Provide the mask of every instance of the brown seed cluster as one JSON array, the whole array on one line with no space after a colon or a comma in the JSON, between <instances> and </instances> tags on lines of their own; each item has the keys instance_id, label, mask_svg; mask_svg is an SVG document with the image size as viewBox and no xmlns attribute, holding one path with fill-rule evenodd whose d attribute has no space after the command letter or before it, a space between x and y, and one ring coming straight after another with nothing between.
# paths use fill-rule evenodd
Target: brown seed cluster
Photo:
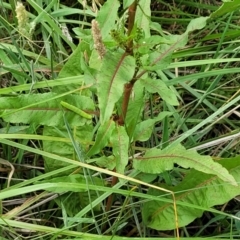
<instances>
[{"instance_id":1,"label":"brown seed cluster","mask_svg":"<svg viewBox=\"0 0 240 240\"><path fill-rule=\"evenodd\" d=\"M106 52L106 49L103 43L101 33L98 22L96 20L92 20L92 34L94 43L94 47L97 51L99 55L100 58L102 59L104 56Z\"/></svg>"}]
</instances>

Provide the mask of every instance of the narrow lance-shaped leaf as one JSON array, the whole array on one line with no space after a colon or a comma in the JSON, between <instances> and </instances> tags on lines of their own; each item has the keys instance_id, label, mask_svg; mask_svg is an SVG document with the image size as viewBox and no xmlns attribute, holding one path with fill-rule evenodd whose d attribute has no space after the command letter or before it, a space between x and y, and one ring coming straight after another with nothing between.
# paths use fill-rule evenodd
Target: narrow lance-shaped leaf
<instances>
[{"instance_id":1,"label":"narrow lance-shaped leaf","mask_svg":"<svg viewBox=\"0 0 240 240\"><path fill-rule=\"evenodd\" d=\"M135 59L130 56L126 56L126 54L121 51L121 52L112 53L108 52L105 55L103 59L103 63L99 73L97 76L98 90L98 96L100 112L100 119L101 123L103 123L110 119L111 115L112 115L115 104L121 97L123 93L124 88L124 84L128 82L132 79L135 69Z\"/></svg>"},{"instance_id":2,"label":"narrow lance-shaped leaf","mask_svg":"<svg viewBox=\"0 0 240 240\"><path fill-rule=\"evenodd\" d=\"M221 205L227 202L236 196L240 194L240 186L234 186L226 183L216 176L197 171L192 169L180 184L175 187L170 187L165 184L159 186L172 191L175 192L175 197L177 202L183 202L187 205L185 206L177 204L178 220L179 227L183 227L192 222L195 218L201 217L206 208L210 208L216 205ZM149 227L159 230L170 230L175 229L175 223L174 212L172 204L166 203L159 201L150 201L143 205L143 210L142 214L144 223ZM237 182L240 182L240 156L230 159L224 159L219 161L222 167L227 169ZM165 198L167 193L151 189L150 189L148 193L152 195L159 196L164 195ZM203 209L190 207L186 204L193 204L197 206L201 206Z\"/></svg>"},{"instance_id":3,"label":"narrow lance-shaped leaf","mask_svg":"<svg viewBox=\"0 0 240 240\"><path fill-rule=\"evenodd\" d=\"M151 4L151 0L142 0L138 2L139 7L137 8L135 21L138 23L138 27L140 27L144 32L146 37L150 36L150 26L149 28L150 22L149 18L151 15L151 10L150 8Z\"/></svg>"},{"instance_id":4,"label":"narrow lance-shaped leaf","mask_svg":"<svg viewBox=\"0 0 240 240\"><path fill-rule=\"evenodd\" d=\"M165 100L168 104L176 106L179 105L176 95L162 80L159 80L147 78L146 79L142 79L140 80L141 84L145 87L147 91L151 93L155 93L157 92L163 100Z\"/></svg>"},{"instance_id":5,"label":"narrow lance-shaped leaf","mask_svg":"<svg viewBox=\"0 0 240 240\"><path fill-rule=\"evenodd\" d=\"M173 44L163 44L159 43L159 45L155 47L153 51L149 55L149 62L148 64L144 64L144 69L149 70L154 70L163 69L167 67L171 62L171 56L173 52L177 49L182 48L187 44L188 40L188 36L189 32L199 29L200 29L204 28L206 24L209 17L199 17L199 18L191 20L188 26L186 32L181 35L167 35L163 37L165 38L164 42L168 42Z\"/></svg>"},{"instance_id":6,"label":"narrow lance-shaped leaf","mask_svg":"<svg viewBox=\"0 0 240 240\"><path fill-rule=\"evenodd\" d=\"M118 0L114 0L108 1L110 0L106 1L105 1L104 5L100 8L100 10L96 19L100 26L101 32L102 37L105 41L110 38L110 32L116 25L116 21L118 17L118 9L120 5L119 1Z\"/></svg>"},{"instance_id":7,"label":"narrow lance-shaped leaf","mask_svg":"<svg viewBox=\"0 0 240 240\"><path fill-rule=\"evenodd\" d=\"M172 56L171 56L175 48L175 45L178 45L178 41L181 41L183 37L178 36L180 40L175 40L176 36L174 35L173 34L172 38L174 38L173 42L174 41L172 46L165 44L159 43L159 46L155 48L157 49L151 50L151 53L149 53L149 57L148 64L150 63L150 65L146 65L144 64L143 68L147 70L153 71L156 70L162 70L167 68L172 61ZM171 39L169 40L165 40L167 41L171 41Z\"/></svg>"},{"instance_id":8,"label":"narrow lance-shaped leaf","mask_svg":"<svg viewBox=\"0 0 240 240\"><path fill-rule=\"evenodd\" d=\"M201 17L193 19L192 19L188 25L185 34L187 34L192 31L197 30L199 30L205 27L208 19L210 18L208 17Z\"/></svg>"},{"instance_id":9,"label":"narrow lance-shaped leaf","mask_svg":"<svg viewBox=\"0 0 240 240\"><path fill-rule=\"evenodd\" d=\"M224 2L216 11L212 13L210 17L212 18L213 17L219 17L227 13L229 13L235 11L240 8L240 1L238 0L232 0L234 1L230 0L232 1L224 1Z\"/></svg>"},{"instance_id":10,"label":"narrow lance-shaped leaf","mask_svg":"<svg viewBox=\"0 0 240 240\"><path fill-rule=\"evenodd\" d=\"M89 157L97 153L102 150L102 148L106 146L111 136L113 130L115 126L115 124L113 120L111 118L110 120L105 122L104 124L99 127L96 137L94 145L91 148L87 154L88 158Z\"/></svg>"},{"instance_id":11,"label":"narrow lance-shaped leaf","mask_svg":"<svg viewBox=\"0 0 240 240\"><path fill-rule=\"evenodd\" d=\"M193 168L197 170L208 174L212 174L217 176L224 181L231 183L233 185L237 186L236 182L232 175L230 175L228 171L218 163L212 160L211 156L202 156L194 150L186 150L182 145L178 145L173 147L169 147L162 150L154 148L146 152L144 156L134 159L133 166L137 169L143 172L150 173L159 173L173 169L175 163L185 168Z\"/></svg>"},{"instance_id":12,"label":"narrow lance-shaped leaf","mask_svg":"<svg viewBox=\"0 0 240 240\"><path fill-rule=\"evenodd\" d=\"M160 121L166 117L172 115L172 113L170 112L161 112L156 118L152 119L148 119L137 124L133 137L133 141L147 141L150 137L153 131L153 127L156 122Z\"/></svg>"},{"instance_id":13,"label":"narrow lance-shaped leaf","mask_svg":"<svg viewBox=\"0 0 240 240\"><path fill-rule=\"evenodd\" d=\"M126 116L125 121L127 132L129 136L129 137L131 140L137 124L140 120L141 114L143 110L144 102L145 99L144 94L144 89L142 85L141 86L140 81L138 81L134 84L132 97L131 97L129 102Z\"/></svg>"},{"instance_id":14,"label":"narrow lance-shaped leaf","mask_svg":"<svg viewBox=\"0 0 240 240\"><path fill-rule=\"evenodd\" d=\"M116 160L116 171L121 174L124 174L124 171L126 166L128 162L128 155L129 139L124 127L122 126L116 126L113 132L111 137L111 141L113 149L113 155L115 156Z\"/></svg>"},{"instance_id":15,"label":"narrow lance-shaped leaf","mask_svg":"<svg viewBox=\"0 0 240 240\"><path fill-rule=\"evenodd\" d=\"M83 60L83 56L82 58L83 53L83 49L82 48L83 42L81 42L68 58L67 62L65 62L65 63L58 75L58 78L65 78L75 76L79 76L83 74L83 71L81 67L81 63ZM52 91L58 93L63 93L77 88L82 84L79 80L79 83L74 84L70 84L66 86L57 86L53 87Z\"/></svg>"}]
</instances>

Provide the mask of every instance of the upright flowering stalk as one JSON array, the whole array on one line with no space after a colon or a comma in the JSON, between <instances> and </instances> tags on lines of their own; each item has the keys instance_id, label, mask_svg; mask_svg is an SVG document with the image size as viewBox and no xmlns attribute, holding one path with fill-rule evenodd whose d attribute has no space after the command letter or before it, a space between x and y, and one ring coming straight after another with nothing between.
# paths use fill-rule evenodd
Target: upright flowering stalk
<instances>
[{"instance_id":1,"label":"upright flowering stalk","mask_svg":"<svg viewBox=\"0 0 240 240\"><path fill-rule=\"evenodd\" d=\"M15 11L16 13L16 17L18 21L18 29L19 31L22 35L31 39L32 35L32 33L35 27L35 23L34 22L30 23L29 24L29 20L27 12L24 6L21 2L17 2Z\"/></svg>"},{"instance_id":2,"label":"upright flowering stalk","mask_svg":"<svg viewBox=\"0 0 240 240\"><path fill-rule=\"evenodd\" d=\"M94 43L94 47L97 51L99 55L100 58L102 59L104 56L106 52L106 49L103 43L101 33L98 22L96 20L92 20L92 34Z\"/></svg>"}]
</instances>

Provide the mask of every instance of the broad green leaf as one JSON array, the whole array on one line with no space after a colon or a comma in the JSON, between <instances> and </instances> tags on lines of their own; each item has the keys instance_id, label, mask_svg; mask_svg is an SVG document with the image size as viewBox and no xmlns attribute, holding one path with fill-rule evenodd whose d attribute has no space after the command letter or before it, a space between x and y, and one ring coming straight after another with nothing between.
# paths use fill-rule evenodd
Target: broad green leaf
<instances>
[{"instance_id":1,"label":"broad green leaf","mask_svg":"<svg viewBox=\"0 0 240 240\"><path fill-rule=\"evenodd\" d=\"M69 57L67 62L64 65L58 76L60 78L70 77L73 76L82 75L83 73L82 69L81 68L82 49L82 47L80 43L77 47Z\"/></svg>"},{"instance_id":2,"label":"broad green leaf","mask_svg":"<svg viewBox=\"0 0 240 240\"><path fill-rule=\"evenodd\" d=\"M158 50L157 46L159 47L163 45L163 44L167 45L166 44L170 45L174 44L174 43L173 39L165 38L158 35L153 35L148 38L144 38L142 39L138 42L139 46L138 48L138 52L142 54L147 54L152 50L150 49L154 49L154 50L153 54L156 50L158 53L158 57L159 55L159 48Z\"/></svg>"},{"instance_id":3,"label":"broad green leaf","mask_svg":"<svg viewBox=\"0 0 240 240\"><path fill-rule=\"evenodd\" d=\"M69 142L69 143L57 141L43 141L43 147L44 151L65 157L79 161L76 157L72 143ZM85 124L87 125L76 127L72 130L75 140L79 142L84 149L86 151L92 139L92 135L93 127L90 125ZM48 127L44 127L43 135L47 136L58 137L62 137L69 138L68 131L64 128L60 128L56 129L52 127ZM49 158L45 157L44 156L45 162L44 160L45 171L48 172L67 166L69 164ZM70 174L72 171L68 173Z\"/></svg>"},{"instance_id":4,"label":"broad green leaf","mask_svg":"<svg viewBox=\"0 0 240 240\"><path fill-rule=\"evenodd\" d=\"M171 105L177 106L178 105L179 105L177 98L174 92L161 80L152 79L148 78L144 78L146 79L140 79L141 84L145 87L147 91L151 93L156 93L156 91L165 102Z\"/></svg>"},{"instance_id":5,"label":"broad green leaf","mask_svg":"<svg viewBox=\"0 0 240 240\"><path fill-rule=\"evenodd\" d=\"M145 98L144 93L144 89L140 81L137 81L134 85L133 89L133 93L130 99L126 116L125 122L128 135L131 140L133 135L137 124L140 120L141 114L143 109Z\"/></svg>"},{"instance_id":6,"label":"broad green leaf","mask_svg":"<svg viewBox=\"0 0 240 240\"><path fill-rule=\"evenodd\" d=\"M157 32L162 36L164 36L164 35L161 25L157 22L151 22L150 25L151 30L153 30Z\"/></svg>"},{"instance_id":7,"label":"broad green leaf","mask_svg":"<svg viewBox=\"0 0 240 240\"><path fill-rule=\"evenodd\" d=\"M192 19L188 25L185 34L187 34L192 31L197 30L203 29L206 25L207 21L209 18L210 17L201 17L193 19Z\"/></svg>"},{"instance_id":8,"label":"broad green leaf","mask_svg":"<svg viewBox=\"0 0 240 240\"><path fill-rule=\"evenodd\" d=\"M84 118L69 110L62 108L60 102L64 101L84 111L94 111L94 106L93 102L91 98L85 96L75 95L70 95L58 98L58 95L53 93L45 93L41 94L20 95L16 97L0 97L0 110L1 116L6 122L15 123L21 123L30 124L32 123L49 126L64 126L63 117L63 112L65 112L66 118L71 126L81 126L87 123L89 123L92 121Z\"/></svg>"},{"instance_id":9,"label":"broad green leaf","mask_svg":"<svg viewBox=\"0 0 240 240\"><path fill-rule=\"evenodd\" d=\"M170 58L173 52L177 49L182 48L187 44L188 40L188 36L189 32L200 29L204 28L206 24L209 17L200 17L190 21L188 25L187 30L181 35L165 35L164 37L166 42L172 43L170 46L166 44L161 45L150 54L148 66L144 66L145 69L152 70L156 70L160 67L162 69L167 67L170 63ZM159 52L156 55L155 52Z\"/></svg>"},{"instance_id":10,"label":"broad green leaf","mask_svg":"<svg viewBox=\"0 0 240 240\"><path fill-rule=\"evenodd\" d=\"M83 69L82 68L84 60L83 53L86 52L86 48L89 47L84 41L82 41L73 52L69 57L66 63L65 63L58 76L60 78L65 78L69 77L78 76L82 75L84 72L84 79L85 77L85 73ZM79 82L75 84L70 84L66 86L58 86L53 88L53 91L58 93L65 92L75 89L79 87L83 84L82 80L79 79Z\"/></svg>"},{"instance_id":11,"label":"broad green leaf","mask_svg":"<svg viewBox=\"0 0 240 240\"><path fill-rule=\"evenodd\" d=\"M151 12L150 7L151 1L149 0L142 0L138 2L138 6L139 5L136 12L135 20L138 26L139 27L144 31L145 37L149 37L150 35L150 26L149 28L150 22Z\"/></svg>"},{"instance_id":12,"label":"broad green leaf","mask_svg":"<svg viewBox=\"0 0 240 240\"><path fill-rule=\"evenodd\" d=\"M92 50L89 48L90 44L86 42L85 44L88 45L85 47L84 54L84 61L81 61L81 67L84 72L84 81L86 85L93 84L93 85L91 88L92 93L96 93L96 75L98 71L101 66L101 60L96 50L94 49Z\"/></svg>"},{"instance_id":13,"label":"broad green leaf","mask_svg":"<svg viewBox=\"0 0 240 240\"><path fill-rule=\"evenodd\" d=\"M157 174L152 174L140 172L135 178L146 183L150 183L154 181L155 179L159 177L159 175ZM132 184L134 184L133 182Z\"/></svg>"},{"instance_id":14,"label":"broad green leaf","mask_svg":"<svg viewBox=\"0 0 240 240\"><path fill-rule=\"evenodd\" d=\"M124 171L126 166L128 162L128 155L129 139L124 127L116 125L115 129L114 129L111 137L111 141L113 149L113 155L115 156L116 160L116 171L121 174L124 174Z\"/></svg>"},{"instance_id":15,"label":"broad green leaf","mask_svg":"<svg viewBox=\"0 0 240 240\"><path fill-rule=\"evenodd\" d=\"M148 66L143 66L144 69L152 71L157 70L162 70L167 68L171 62L172 59L171 56L172 51L169 51L169 54L164 54L167 53L169 49L169 46L165 44L162 45L161 45L159 50L153 51L153 52L149 54L149 62L151 63L155 63ZM162 59L159 61L160 57Z\"/></svg>"},{"instance_id":16,"label":"broad green leaf","mask_svg":"<svg viewBox=\"0 0 240 240\"><path fill-rule=\"evenodd\" d=\"M217 205L221 205L227 202L236 196L240 194L240 185L236 186L228 184L216 176L197 171L192 168L181 183L175 187L170 187L165 184L159 186L175 192L176 201L179 202L190 203L203 208L203 209L188 207L177 204L178 220L179 227L183 227L190 223L195 219L202 216L204 209ZM143 205L143 222L149 227L159 230L168 230L175 229L175 223L173 205L171 204L158 201L150 201ZM227 169L237 182L240 182L240 156L234 158L217 161L222 167ZM165 198L167 193L150 189L148 193L155 196L159 196L164 195Z\"/></svg>"},{"instance_id":17,"label":"broad green leaf","mask_svg":"<svg viewBox=\"0 0 240 240\"><path fill-rule=\"evenodd\" d=\"M120 5L119 1L117 0L107 0L109 1L105 1L104 5L103 5L98 13L96 20L99 24L101 30L102 38L105 41L111 39L110 35L110 31L116 27L116 21L118 18L118 9Z\"/></svg>"},{"instance_id":18,"label":"broad green leaf","mask_svg":"<svg viewBox=\"0 0 240 240\"><path fill-rule=\"evenodd\" d=\"M97 80L96 77L102 65L102 60L99 56L98 52L94 49L93 49L90 55L89 61L87 65L86 62L84 68L83 66L84 72L84 80L86 85L93 84L92 88L91 86L91 91L94 93L98 92L97 91L97 83L96 85Z\"/></svg>"},{"instance_id":19,"label":"broad green leaf","mask_svg":"<svg viewBox=\"0 0 240 240\"><path fill-rule=\"evenodd\" d=\"M150 150L146 151L145 155L143 157L139 157L134 159L133 164L134 168L143 172L150 173L160 173L165 171L172 170L175 163L184 168L193 168L197 170L208 174L212 174L217 176L224 181L236 186L238 185L232 175L230 175L228 171L218 163L212 160L211 156L203 156L199 154L194 150L186 150L181 144L176 146L172 147L171 146L162 150L154 148Z\"/></svg>"},{"instance_id":20,"label":"broad green leaf","mask_svg":"<svg viewBox=\"0 0 240 240\"><path fill-rule=\"evenodd\" d=\"M89 61L89 66L93 69L100 70L102 63L101 57L100 59L99 56L98 52L94 49L91 54Z\"/></svg>"},{"instance_id":21,"label":"broad green leaf","mask_svg":"<svg viewBox=\"0 0 240 240\"><path fill-rule=\"evenodd\" d=\"M113 170L116 166L116 158L113 156L102 156L102 157L94 159L92 159L88 162L96 162L96 164L100 167L106 168L110 170Z\"/></svg>"},{"instance_id":22,"label":"broad green leaf","mask_svg":"<svg viewBox=\"0 0 240 240\"><path fill-rule=\"evenodd\" d=\"M30 127L28 126L9 126L11 127L0 128L0 134L11 134L16 133L14 134L19 133L17 134L21 133L25 133L27 132L26 130Z\"/></svg>"},{"instance_id":23,"label":"broad green leaf","mask_svg":"<svg viewBox=\"0 0 240 240\"><path fill-rule=\"evenodd\" d=\"M143 67L145 70L149 70L154 71L152 70L166 69L170 64L172 59L172 55L174 51L175 50L184 47L187 43L188 39L188 35L185 33L181 35L172 35L166 36L163 38L161 38L162 40L159 39L159 44L154 47L151 43L149 47L151 47L154 49L151 49L152 52L144 56L148 56L147 61L146 60L144 61L142 60ZM143 45L145 48L140 48L140 51L147 51L146 44L145 46ZM164 41L166 42L173 43L170 45L166 44L162 44L160 43Z\"/></svg>"},{"instance_id":24,"label":"broad green leaf","mask_svg":"<svg viewBox=\"0 0 240 240\"><path fill-rule=\"evenodd\" d=\"M89 157L97 153L103 149L108 143L111 136L113 130L115 126L115 122L111 119L108 121L107 121L102 125L100 125L100 126L97 133L94 145L92 146L87 154L88 156Z\"/></svg>"},{"instance_id":25,"label":"broad green leaf","mask_svg":"<svg viewBox=\"0 0 240 240\"><path fill-rule=\"evenodd\" d=\"M97 76L99 108L100 108L100 118L101 124L109 120L113 112L114 107L116 102L120 99L123 93L124 88L124 84L128 82L132 79L134 73L135 67L135 60L132 56L127 56L122 52L118 52L112 53L108 52L104 55L102 66L98 75Z\"/></svg>"},{"instance_id":26,"label":"broad green leaf","mask_svg":"<svg viewBox=\"0 0 240 240\"><path fill-rule=\"evenodd\" d=\"M148 119L137 124L133 137L133 141L147 141L150 137L153 131L153 128L155 123L160 121L166 117L172 115L172 113L168 112L161 112L156 118L152 119Z\"/></svg>"},{"instance_id":27,"label":"broad green leaf","mask_svg":"<svg viewBox=\"0 0 240 240\"><path fill-rule=\"evenodd\" d=\"M224 1L224 2L219 9L218 9L214 12L212 13L210 17L212 18L217 17L219 17L225 14L238 10L240 7L240 0L233 0L231 1Z\"/></svg>"}]
</instances>

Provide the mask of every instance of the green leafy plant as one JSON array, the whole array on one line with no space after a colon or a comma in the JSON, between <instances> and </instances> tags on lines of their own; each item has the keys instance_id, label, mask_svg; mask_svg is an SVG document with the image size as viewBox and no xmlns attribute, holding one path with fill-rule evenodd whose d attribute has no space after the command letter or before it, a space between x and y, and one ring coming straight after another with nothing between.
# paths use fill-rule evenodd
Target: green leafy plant
<instances>
[{"instance_id":1,"label":"green leafy plant","mask_svg":"<svg viewBox=\"0 0 240 240\"><path fill-rule=\"evenodd\" d=\"M44 26L48 29L48 23L72 49L72 53L59 71L58 78L53 81L44 78L42 82L23 83L22 80L25 76L29 82L39 76L29 69L22 73L20 69L14 61L19 50L17 47L10 47L12 52L10 58L5 52L10 52L8 44L1 44L0 54L5 57L4 64L4 74L12 71L21 85L0 90L0 115L4 122L16 124L28 124L42 127L41 131L42 135L34 138L43 141L43 152L38 152L44 156L46 174L65 168L71 163L75 167L56 172L50 180L36 181L33 188L19 186L27 193L33 190L45 190L56 193L71 191L71 205L68 201L69 197L64 194L55 201L63 208L67 216L83 218L90 210L99 211L102 200L108 198L107 209L111 207L111 194L116 193L127 195L132 193L119 189L127 181L133 181L135 185L143 183L124 175L130 168L135 175L146 179L149 175L150 183L160 175L166 180L169 172L174 170L175 166L190 170L180 183L175 186L168 184L144 184L153 187L148 190L149 201L143 204L142 217L145 225L156 230L170 230L185 226L215 205L223 204L240 193L238 183L239 157L216 161L207 155L201 155L195 150L185 148L182 143L186 138L212 120L235 102L239 101L239 97L222 108L217 110L210 104L215 113L174 141L165 138L161 146L147 148L142 145L150 139L155 125L170 121L175 117L182 100L174 84L183 84L187 81L200 78L210 73L199 73L188 76L181 76L169 81L163 71L185 63L181 62L173 62L174 54L186 46L193 31L204 29L210 19L225 14L230 3L226 3L209 17L201 17L191 20L182 34L171 34L162 31L160 24L151 21L150 0L123 1L122 7L117 0L107 0L99 10L91 25L91 31L78 28L73 29L81 40L77 47L72 43L47 13L48 8L43 11L39 5L33 1L28 2L40 14L35 20L36 23L40 22L40 16L45 16ZM107 188L108 183L97 177L92 177L93 170L109 174L112 169L111 185L114 190ZM149 96L159 98L161 109L149 110ZM218 63L217 59L203 60L186 63L186 66ZM36 59L38 55L22 50L21 61L26 62L26 55ZM57 70L57 63L44 58L38 58L39 64L55 65ZM227 73L240 70L236 68L217 71L213 74ZM36 93L36 89L52 88L50 92ZM65 227L70 227L76 220L65 220ZM34 152L33 148L12 144L14 146ZM0 198L15 196L16 191L5 195L0 194ZM108 192L103 196L96 193L98 188ZM203 95L194 94L203 102L207 102ZM27 94L16 95L15 91L27 91ZM96 163L103 170L85 163ZM42 67L35 63L32 71ZM139 195L133 193L136 197L143 197L144 193ZM159 201L158 197L166 198L165 201ZM233 1L233 10L238 5ZM56 41L61 49L61 41ZM91 17L95 17L95 13L91 12ZM25 70L27 68L24 64L21 68ZM225 197L216 194L221 192ZM9 219L8 224L14 225ZM11 144L2 140L4 144ZM58 15L60 10L53 14Z\"/></svg>"}]
</instances>

